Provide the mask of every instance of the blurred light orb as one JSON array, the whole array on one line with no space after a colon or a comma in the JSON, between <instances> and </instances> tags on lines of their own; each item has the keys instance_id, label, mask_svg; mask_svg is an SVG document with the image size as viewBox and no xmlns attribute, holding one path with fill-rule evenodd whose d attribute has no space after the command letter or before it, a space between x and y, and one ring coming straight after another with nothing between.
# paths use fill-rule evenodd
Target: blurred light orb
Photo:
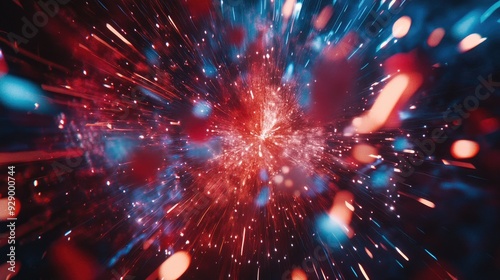
<instances>
[{"instance_id":1,"label":"blurred light orb","mask_svg":"<svg viewBox=\"0 0 500 280\"><path fill-rule=\"evenodd\" d=\"M197 102L194 106L193 110L193 114L197 117L203 119L205 119L209 117L212 111L212 107L211 106L208 102L204 101L200 101L202 102Z\"/></svg>"},{"instance_id":2,"label":"blurred light orb","mask_svg":"<svg viewBox=\"0 0 500 280\"><path fill-rule=\"evenodd\" d=\"M467 52L468 51L474 48L486 40L486 38L484 38L480 35L476 33L473 33L463 39L459 44L458 48L461 53Z\"/></svg>"},{"instance_id":3,"label":"blurred light orb","mask_svg":"<svg viewBox=\"0 0 500 280\"><path fill-rule=\"evenodd\" d=\"M428 38L427 43L430 47L436 47L441 42L445 35L445 30L442 28L437 28L430 34Z\"/></svg>"}]
</instances>

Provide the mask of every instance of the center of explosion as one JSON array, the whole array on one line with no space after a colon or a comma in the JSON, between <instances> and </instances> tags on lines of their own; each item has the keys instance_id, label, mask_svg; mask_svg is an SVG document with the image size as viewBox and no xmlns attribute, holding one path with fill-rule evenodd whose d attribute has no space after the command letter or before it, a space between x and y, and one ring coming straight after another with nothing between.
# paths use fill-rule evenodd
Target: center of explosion
<instances>
[{"instance_id":1,"label":"center of explosion","mask_svg":"<svg viewBox=\"0 0 500 280\"><path fill-rule=\"evenodd\" d=\"M217 118L215 131L220 140L222 152L212 159L213 168L210 172L213 176L209 176L205 184L209 192L230 192L240 198L248 198L254 196L262 186L278 187L284 184L282 172L287 173L294 168L299 168L303 171L313 173L314 165L322 155L324 144L322 128L315 127L308 122L304 111L299 104L293 87L285 84L271 86L264 77L257 81L251 81L247 87L239 90L244 93L232 98L231 104L221 108L222 114Z\"/></svg>"}]
</instances>

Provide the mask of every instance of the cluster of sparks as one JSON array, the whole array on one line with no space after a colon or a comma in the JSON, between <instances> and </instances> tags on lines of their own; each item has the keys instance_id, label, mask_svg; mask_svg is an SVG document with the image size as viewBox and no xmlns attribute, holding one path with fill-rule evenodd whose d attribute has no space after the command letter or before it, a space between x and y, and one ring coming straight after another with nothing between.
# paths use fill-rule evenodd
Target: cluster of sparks
<instances>
[{"instance_id":1,"label":"cluster of sparks","mask_svg":"<svg viewBox=\"0 0 500 280\"><path fill-rule=\"evenodd\" d=\"M321 129L308 126L294 96L290 93L290 89L274 88L261 82L268 78L260 78L260 82L251 82L249 91L242 94L236 108L224 109L230 106L221 105L221 116L215 119L211 132L220 138L221 149L219 154L208 160L214 163L214 170L210 170L204 173L209 177L201 179L210 191L222 187L233 186L246 197L259 187L258 178L274 177L283 167L292 166L300 166L310 172L314 172L313 161L319 161L323 153L325 140ZM284 180L278 177L272 181L280 183Z\"/></svg>"},{"instance_id":2,"label":"cluster of sparks","mask_svg":"<svg viewBox=\"0 0 500 280\"><path fill-rule=\"evenodd\" d=\"M319 1L274 0L217 2L184 0L141 3L90 1L79 11L62 8L58 20L68 25L68 31L59 30L59 36L67 36L61 44L72 53L76 70L59 61L51 62L17 44L11 45L18 53L52 69L41 89L10 101L0 100L5 106L37 113L60 106L67 108L56 114L57 128L65 140L66 150L8 152L0 154L0 163L49 162L50 174L40 175L29 187L38 189L34 201L47 206L55 195L43 186L68 182L74 173L84 180L93 177L92 186L76 185L88 200L84 205L99 204L102 211L113 214L109 221L97 220L96 243L111 242L113 248L101 265L74 257L92 272L89 277L95 277L104 270L123 279L140 274L141 264L152 257L162 261L144 276L168 279L213 273L210 279L379 279L385 268L404 267L415 256L424 263L438 263L438 258L428 248L412 245L412 239L395 225L402 218L396 209L402 196L419 203L414 206L434 210L436 203L407 183L408 164L420 161L440 162L436 155L423 155L410 140L428 132L425 126L407 131L399 127L417 108L426 85L429 65L437 69L447 61L421 62L417 52L398 53L394 49L409 36L413 19L404 13L405 1L336 1L332 4ZM68 245L71 237L85 236L92 224L85 221L99 218L98 210L81 211L79 219L72 218L62 240L51 247L53 262L65 262L60 258L85 255L74 245ZM475 141L459 139L451 146L450 155L455 159L443 158L441 163L467 169L476 169L468 160L481 150ZM473 32L450 46L458 56L470 52L488 39ZM0 57L0 91L29 85L25 80L11 80L4 58ZM422 44L429 49L437 48L447 33L446 27L434 27ZM439 265L432 270L437 277L454 279L453 273ZM111 21L101 18L85 21L98 8L112 15ZM126 227L127 240L110 241L121 227ZM74 207L71 201L76 190L67 190L67 207ZM375 23L379 28L374 35L359 30L370 30ZM491 7L481 15L485 22L492 14ZM75 271L63 271L62 277L74 277ZM370 14L390 19L382 23ZM66 159L81 159L71 166ZM383 259L385 263L377 268L376 259ZM437 124L444 131L450 124Z\"/></svg>"}]
</instances>

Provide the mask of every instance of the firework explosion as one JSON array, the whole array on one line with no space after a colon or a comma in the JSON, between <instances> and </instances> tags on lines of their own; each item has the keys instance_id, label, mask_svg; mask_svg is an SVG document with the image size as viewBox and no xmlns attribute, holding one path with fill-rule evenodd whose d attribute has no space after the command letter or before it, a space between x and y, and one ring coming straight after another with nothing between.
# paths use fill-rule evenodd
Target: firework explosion
<instances>
[{"instance_id":1,"label":"firework explosion","mask_svg":"<svg viewBox=\"0 0 500 280\"><path fill-rule=\"evenodd\" d=\"M430 1L327 1L263 0L93 1L43 0L36 2L20 1L3 2L0 44L0 104L2 120L0 162L5 168L0 199L3 226L1 278L28 279L430 279L496 278L500 252L497 235L499 224L498 176L499 154L498 78L495 71L500 69L498 21L500 4L489 1L446 1L438 5Z\"/></svg>"}]
</instances>

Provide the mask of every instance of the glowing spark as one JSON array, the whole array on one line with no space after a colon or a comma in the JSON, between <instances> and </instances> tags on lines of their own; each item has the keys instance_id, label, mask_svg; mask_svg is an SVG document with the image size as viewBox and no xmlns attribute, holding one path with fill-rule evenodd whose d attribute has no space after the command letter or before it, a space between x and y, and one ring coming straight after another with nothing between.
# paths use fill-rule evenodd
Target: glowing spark
<instances>
[{"instance_id":1,"label":"glowing spark","mask_svg":"<svg viewBox=\"0 0 500 280\"><path fill-rule=\"evenodd\" d=\"M370 279L365 271L363 267L359 262L358 264L359 268L361 272L362 273L366 280L370 280Z\"/></svg>"},{"instance_id":2,"label":"glowing spark","mask_svg":"<svg viewBox=\"0 0 500 280\"><path fill-rule=\"evenodd\" d=\"M418 201L419 202L426 206L431 208L435 208L435 204L432 202L428 200L421 198L419 198Z\"/></svg>"},{"instance_id":3,"label":"glowing spark","mask_svg":"<svg viewBox=\"0 0 500 280\"><path fill-rule=\"evenodd\" d=\"M166 213L168 214L169 213L176 208L179 204L180 203L177 203L169 209Z\"/></svg>"},{"instance_id":4,"label":"glowing spark","mask_svg":"<svg viewBox=\"0 0 500 280\"><path fill-rule=\"evenodd\" d=\"M240 256L242 256L243 255L244 245L245 240L246 228L243 228L242 244L241 245Z\"/></svg>"},{"instance_id":5,"label":"glowing spark","mask_svg":"<svg viewBox=\"0 0 500 280\"><path fill-rule=\"evenodd\" d=\"M407 261L409 261L409 258L397 247L395 247L396 251Z\"/></svg>"},{"instance_id":6,"label":"glowing spark","mask_svg":"<svg viewBox=\"0 0 500 280\"><path fill-rule=\"evenodd\" d=\"M106 26L112 33L125 43L130 46L132 46L133 45L114 28L114 27L107 23Z\"/></svg>"}]
</instances>

